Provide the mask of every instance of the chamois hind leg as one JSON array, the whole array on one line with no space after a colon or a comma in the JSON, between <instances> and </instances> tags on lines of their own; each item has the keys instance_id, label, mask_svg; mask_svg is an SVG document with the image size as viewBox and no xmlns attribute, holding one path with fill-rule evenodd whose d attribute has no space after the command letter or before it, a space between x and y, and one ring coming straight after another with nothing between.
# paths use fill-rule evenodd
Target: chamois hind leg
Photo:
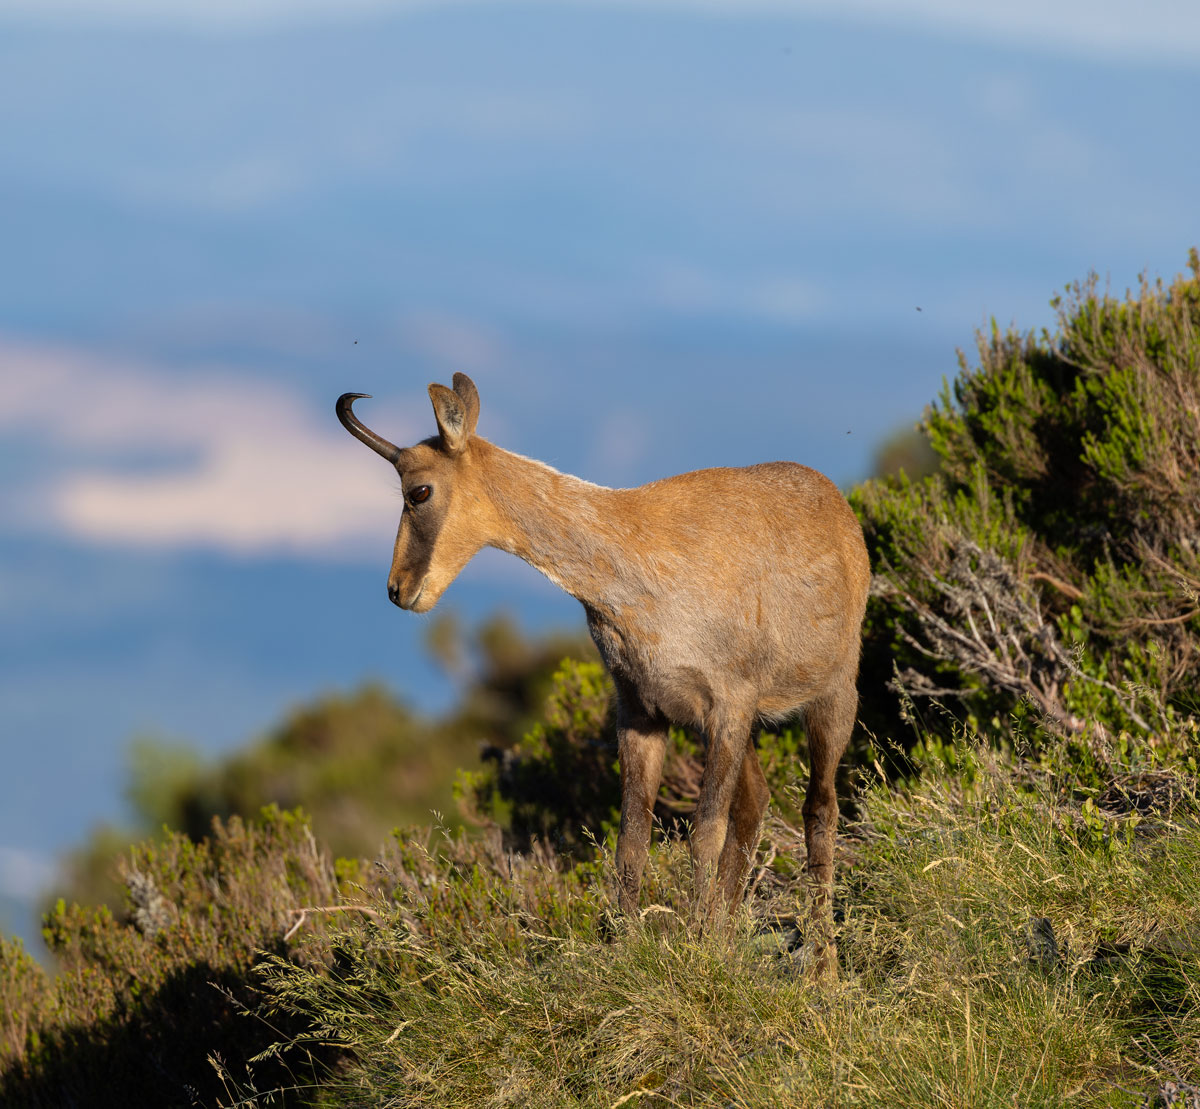
<instances>
[{"instance_id":1,"label":"chamois hind leg","mask_svg":"<svg viewBox=\"0 0 1200 1109\"><path fill-rule=\"evenodd\" d=\"M857 694L854 670L844 679L806 707L806 722L811 770L803 811L808 861L807 867L811 901L810 924L817 977L836 976L837 963L832 920L833 864L838 814L835 779L838 764L850 740L856 714Z\"/></svg>"},{"instance_id":2,"label":"chamois hind leg","mask_svg":"<svg viewBox=\"0 0 1200 1109\"><path fill-rule=\"evenodd\" d=\"M666 722L645 712L630 691L626 691L619 699L618 731L621 790L621 815L616 852L619 908L624 915L636 915L642 876L647 859L652 826L653 810L660 783L668 730Z\"/></svg>"},{"instance_id":3,"label":"chamois hind leg","mask_svg":"<svg viewBox=\"0 0 1200 1109\"><path fill-rule=\"evenodd\" d=\"M708 728L708 747L690 844L695 890L695 913L702 923L711 922L717 909L718 869L730 830L731 806L741 778L747 752L754 754L750 740L750 714L715 714Z\"/></svg>"},{"instance_id":4,"label":"chamois hind leg","mask_svg":"<svg viewBox=\"0 0 1200 1109\"><path fill-rule=\"evenodd\" d=\"M718 868L718 881L728 909L732 912L738 905L742 898L748 873L757 849L763 817L769 802L769 790L754 743L751 740L744 755L730 809L730 820Z\"/></svg>"}]
</instances>

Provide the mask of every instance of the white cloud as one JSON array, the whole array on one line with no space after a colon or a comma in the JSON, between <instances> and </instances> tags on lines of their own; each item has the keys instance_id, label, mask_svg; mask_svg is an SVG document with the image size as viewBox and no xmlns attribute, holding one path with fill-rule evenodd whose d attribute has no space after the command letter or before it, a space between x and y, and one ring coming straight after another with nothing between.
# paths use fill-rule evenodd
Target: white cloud
<instances>
[{"instance_id":1,"label":"white cloud","mask_svg":"<svg viewBox=\"0 0 1200 1109\"><path fill-rule=\"evenodd\" d=\"M1200 7L1191 0L1011 0L1003 4L964 2L960 0L572 0L578 7L616 6L691 11L745 18L763 14L799 17L812 14L848 21L869 20L895 26L913 26L935 31L1110 58L1195 60L1200 57ZM373 14L455 7L503 7L512 0L178 0L165 4L160 0L0 0L0 15L42 21L63 20L168 25L231 29L267 27L310 22L340 22Z\"/></svg>"},{"instance_id":2,"label":"white cloud","mask_svg":"<svg viewBox=\"0 0 1200 1109\"><path fill-rule=\"evenodd\" d=\"M356 541L368 540L374 557L380 535L394 528L400 509L393 470L341 430L331 409L320 413L282 385L221 370L172 375L66 351L0 343L1 430L30 438L33 464L20 491L10 496L6 514L33 529L55 531L86 542L166 548L201 547L245 555L292 553L325 557L354 557ZM406 419L391 404L375 403L368 419L386 435L403 444L422 437L412 414L428 405L423 398L420 408L410 403Z\"/></svg>"}]
</instances>

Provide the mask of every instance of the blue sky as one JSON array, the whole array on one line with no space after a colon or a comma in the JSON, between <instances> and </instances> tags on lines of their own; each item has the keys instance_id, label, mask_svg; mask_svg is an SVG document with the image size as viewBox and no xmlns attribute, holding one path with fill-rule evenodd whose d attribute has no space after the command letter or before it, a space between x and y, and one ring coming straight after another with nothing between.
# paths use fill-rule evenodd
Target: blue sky
<instances>
[{"instance_id":1,"label":"blue sky","mask_svg":"<svg viewBox=\"0 0 1200 1109\"><path fill-rule=\"evenodd\" d=\"M144 0L0 0L0 715L6 772L0 783L0 898L9 926L29 931L24 907L52 871L55 857L99 821L121 818L126 745L136 733L184 739L213 754L253 737L298 700L375 676L430 710L453 694L421 655L427 621L392 608L383 589L400 501L387 467L342 432L331 412L340 391L371 392L363 418L400 443L432 431L425 385L465 369L483 395L482 432L499 443L607 485L631 484L698 466L796 458L848 485L867 474L879 439L916 419L988 317L1030 328L1051 324L1050 296L1093 269L1120 291L1142 271L1173 275L1199 240L1200 7L1190 3L1045 2L979 6L947 0L514 4ZM574 604L516 561L494 554L473 562L444 600L470 622L504 606L532 626L582 623Z\"/></svg>"}]
</instances>

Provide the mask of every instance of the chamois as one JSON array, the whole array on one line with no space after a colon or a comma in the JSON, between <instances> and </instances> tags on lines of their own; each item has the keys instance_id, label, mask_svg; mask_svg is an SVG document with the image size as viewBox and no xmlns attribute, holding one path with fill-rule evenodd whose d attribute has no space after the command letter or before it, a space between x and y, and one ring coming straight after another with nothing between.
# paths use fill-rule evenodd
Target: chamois
<instances>
[{"instance_id":1,"label":"chamois","mask_svg":"<svg viewBox=\"0 0 1200 1109\"><path fill-rule=\"evenodd\" d=\"M455 373L452 387L428 386L439 435L400 449L364 426L351 411L358 394L341 395L335 409L346 430L396 466L405 496L388 583L389 598L402 609L427 613L472 556L487 545L524 559L584 605L589 629L616 686L622 802L616 861L619 905L623 913L636 913L669 724L696 727L707 736L707 757L690 842L699 914L707 920L722 899L732 909L741 899L770 794L753 744L755 727L804 709L812 771L803 808L814 921L823 930L829 921L837 806L834 778L856 716L860 632L871 574L862 531L845 499L828 477L791 461L690 472L631 489L603 488L502 449L475 434L479 411L478 389L465 374ZM832 944L815 941L822 970L832 970Z\"/></svg>"}]
</instances>

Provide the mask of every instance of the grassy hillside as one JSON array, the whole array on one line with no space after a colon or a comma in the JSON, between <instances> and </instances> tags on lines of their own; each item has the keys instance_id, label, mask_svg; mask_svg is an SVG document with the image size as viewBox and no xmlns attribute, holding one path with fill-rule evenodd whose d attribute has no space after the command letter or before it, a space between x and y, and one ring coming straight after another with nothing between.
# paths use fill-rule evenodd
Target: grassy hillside
<instances>
[{"instance_id":1,"label":"grassy hillside","mask_svg":"<svg viewBox=\"0 0 1200 1109\"><path fill-rule=\"evenodd\" d=\"M1054 334L988 333L922 423L938 465L923 478L883 477L854 491L876 572L865 635L860 731L843 771L844 829L838 859L839 982L817 986L806 973L804 854L797 809L805 774L803 732L764 737L759 750L774 796L747 905L727 935L688 928L686 850L677 836L701 773L697 736L673 732L658 816L662 827L639 920L617 915L610 877L617 776L607 680L593 661L548 664L553 655L526 646L522 664L470 685L456 734L488 739L484 762L462 767L456 789L468 826L383 835L365 822L330 855L321 838L342 836L330 798L354 803L353 778L366 779L361 811L381 821L412 737L435 738L438 728L363 697L311 710L226 767L145 778L148 808L168 797L177 831L123 854L117 910L59 904L45 922L59 972L50 978L14 943L0 943L0 1103L17 1105L710 1106L1200 1106L1200 380L1200 260L1193 251L1190 276L1111 298L1087 282L1066 292ZM307 816L259 805L275 799L317 807L317 836ZM439 644L453 665L454 636Z\"/></svg>"},{"instance_id":2,"label":"grassy hillside","mask_svg":"<svg viewBox=\"0 0 1200 1109\"><path fill-rule=\"evenodd\" d=\"M1121 773L1101 791L1083 789L1054 766L1011 765L969 736L950 748L916 752L922 776L907 787L874 781L860 793L860 818L845 830L839 857L840 981L819 987L805 976L801 833L779 818L768 824L751 902L732 935L698 935L686 925L686 849L668 838L653 853L646 910L636 922L618 918L609 884L608 845L574 863L548 849L512 855L498 837L443 834L393 839L372 862L329 864L298 819L270 813L258 825L223 827L199 850L180 837L136 855L126 874L131 903L125 920L61 909L48 922L63 964L54 984L15 951L4 950L3 1104L189 1104L278 1104L477 1106L739 1105L1167 1106L1172 1085L1194 1099L1200 1067L1200 814L1193 776L1164 768Z\"/></svg>"},{"instance_id":3,"label":"grassy hillside","mask_svg":"<svg viewBox=\"0 0 1200 1109\"><path fill-rule=\"evenodd\" d=\"M322 1103L402 1106L612 1106L616 1105L975 1106L1141 1105L1200 1067L1200 824L1191 782L1168 775L1155 778L1159 803L1139 814L1123 794L1081 800L1049 773L1018 776L967 745L956 773L932 772L908 792L872 785L842 850L841 982L817 988L803 975L804 947L792 924L804 897L796 874L800 838L793 828L776 825L765 839L774 870L760 871L753 903L732 937L694 934L679 898L686 852L675 842L656 853L653 904L640 921L618 921L604 881L591 862L561 874L521 863L515 881L503 870L450 871L435 893L419 883L391 893L384 926L356 927L340 936L348 971L332 976L275 957L266 966L273 1011L291 1019L316 1014L313 1042L346 1045L347 1065L323 1084Z\"/></svg>"}]
</instances>

